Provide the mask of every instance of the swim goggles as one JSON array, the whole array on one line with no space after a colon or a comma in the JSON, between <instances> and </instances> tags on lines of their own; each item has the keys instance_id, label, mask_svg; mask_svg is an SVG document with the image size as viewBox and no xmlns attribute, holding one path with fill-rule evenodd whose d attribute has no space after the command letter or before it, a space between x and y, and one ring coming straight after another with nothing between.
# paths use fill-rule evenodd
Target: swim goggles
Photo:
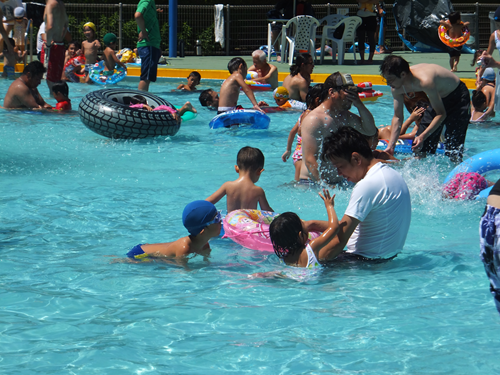
<instances>
[{"instance_id":1,"label":"swim goggles","mask_svg":"<svg viewBox=\"0 0 500 375\"><path fill-rule=\"evenodd\" d=\"M208 226L212 224L219 223L223 222L222 221L222 218L221 211L217 211L217 213L214 218L214 219L204 225Z\"/></svg>"},{"instance_id":2,"label":"swim goggles","mask_svg":"<svg viewBox=\"0 0 500 375\"><path fill-rule=\"evenodd\" d=\"M274 96L275 99L289 99L289 95L287 94L275 93Z\"/></svg>"}]
</instances>

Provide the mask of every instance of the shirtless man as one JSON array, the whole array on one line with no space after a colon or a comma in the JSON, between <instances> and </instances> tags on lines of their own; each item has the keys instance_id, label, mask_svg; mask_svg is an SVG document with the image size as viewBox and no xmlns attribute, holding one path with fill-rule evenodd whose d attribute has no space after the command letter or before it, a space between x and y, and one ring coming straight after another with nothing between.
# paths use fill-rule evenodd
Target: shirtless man
<instances>
[{"instance_id":1,"label":"shirtless man","mask_svg":"<svg viewBox=\"0 0 500 375\"><path fill-rule=\"evenodd\" d=\"M350 75L337 72L330 75L324 83L324 94L325 98L319 106L309 113L301 124L303 162L301 167L299 184L313 184L323 179L330 183L339 183L341 179L333 168L331 164L321 166L321 172L318 163L318 158L321 151L321 146L325 138L342 126L350 126L367 136L374 136L377 132L373 116L360 99ZM348 110L354 105L359 113L359 117Z\"/></svg>"},{"instance_id":2,"label":"shirtless man","mask_svg":"<svg viewBox=\"0 0 500 375\"><path fill-rule=\"evenodd\" d=\"M311 81L311 75L314 68L314 61L310 54L304 53L305 54L298 55L296 59L296 64L290 67L290 74L283 80L283 85L288 91L291 99L305 102Z\"/></svg>"},{"instance_id":3,"label":"shirtless man","mask_svg":"<svg viewBox=\"0 0 500 375\"><path fill-rule=\"evenodd\" d=\"M46 40L45 45L45 52L46 56L45 60L46 64L48 63L46 80L47 78L47 84L52 95L52 87L54 83L60 82L63 70L65 54L66 50L64 44L64 40L68 27L68 18L66 12L65 6L62 0L47 0L44 15Z\"/></svg>"},{"instance_id":4,"label":"shirtless man","mask_svg":"<svg viewBox=\"0 0 500 375\"><path fill-rule=\"evenodd\" d=\"M466 85L454 74L445 68L435 64L428 64L424 63L415 65L410 68L408 62L399 56L392 55L385 57L379 71L391 88L394 101L394 114L391 125L391 139L385 151L393 154L395 146L404 118L403 112L404 104L404 96L411 98L412 93L422 91L428 96L432 107L437 114L427 128L413 140L413 151L425 152L438 142L443 126L446 126L445 139L446 155L456 162L461 162L464 144L470 116L470 96Z\"/></svg>"},{"instance_id":5,"label":"shirtless man","mask_svg":"<svg viewBox=\"0 0 500 375\"><path fill-rule=\"evenodd\" d=\"M261 50L255 50L252 54L253 65L247 71L254 71L258 73L258 78L253 78L252 81L260 82L266 84L270 84L273 90L278 87L278 71L276 66L267 63L266 58L266 54Z\"/></svg>"},{"instance_id":6,"label":"shirtless man","mask_svg":"<svg viewBox=\"0 0 500 375\"><path fill-rule=\"evenodd\" d=\"M35 109L51 109L52 107L43 100L37 89L37 88L41 81L46 70L41 62L37 61L33 61L25 67L22 75L11 84L4 99L4 108L14 108L18 109L22 108Z\"/></svg>"}]
</instances>

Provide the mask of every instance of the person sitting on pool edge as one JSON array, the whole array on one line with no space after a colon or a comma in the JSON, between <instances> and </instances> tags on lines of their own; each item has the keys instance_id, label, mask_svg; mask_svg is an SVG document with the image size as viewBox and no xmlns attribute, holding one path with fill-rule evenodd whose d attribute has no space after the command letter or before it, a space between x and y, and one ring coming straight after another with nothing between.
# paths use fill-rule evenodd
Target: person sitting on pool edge
<instances>
[{"instance_id":1,"label":"person sitting on pool edge","mask_svg":"<svg viewBox=\"0 0 500 375\"><path fill-rule=\"evenodd\" d=\"M267 202L265 193L262 188L255 185L264 169L264 165L265 159L263 154L260 149L247 146L239 150L237 157L237 164L234 169L239 175L238 179L226 182L214 193L205 200L214 204L227 195L227 209L228 213L235 210L242 209L258 209L258 203L261 210L274 212Z\"/></svg>"},{"instance_id":2,"label":"person sitting on pool edge","mask_svg":"<svg viewBox=\"0 0 500 375\"><path fill-rule=\"evenodd\" d=\"M228 64L228 70L231 75L225 80L221 86L218 110L218 114L230 111L236 109L239 95L240 87L253 105L253 109L263 112L262 111L259 105L265 105L263 102L257 103L253 92L250 88L244 81L247 74L247 63L240 57L234 57Z\"/></svg>"},{"instance_id":3,"label":"person sitting on pool edge","mask_svg":"<svg viewBox=\"0 0 500 375\"><path fill-rule=\"evenodd\" d=\"M345 126L340 128L325 139L321 156L322 160L329 160L337 169L339 175L356 184L352 191L348 206L343 217L340 222L340 231L332 241L333 246L329 246L330 252L324 254L324 259L318 260L332 260L347 244L347 251L338 256L362 260L379 259L389 259L394 257L403 249L409 229L411 220L411 202L408 188L400 173L375 159L367 141L363 135L351 127Z\"/></svg>"},{"instance_id":4,"label":"person sitting on pool edge","mask_svg":"<svg viewBox=\"0 0 500 375\"><path fill-rule=\"evenodd\" d=\"M219 236L221 229L222 218L219 212L212 203L202 200L198 200L190 203L184 208L182 218L183 224L190 234L173 242L150 244L140 244L135 246L127 253L127 257L132 259L141 261L149 257L168 257L173 258L180 257L184 257L190 254L198 254L204 256L208 256L210 252L209 240Z\"/></svg>"},{"instance_id":5,"label":"person sitting on pool edge","mask_svg":"<svg viewBox=\"0 0 500 375\"><path fill-rule=\"evenodd\" d=\"M50 109L53 107L46 103L38 91L37 87L39 86L46 70L42 63L38 61L34 61L26 65L21 76L12 82L4 98L4 108L31 109Z\"/></svg>"},{"instance_id":6,"label":"person sitting on pool edge","mask_svg":"<svg viewBox=\"0 0 500 375\"><path fill-rule=\"evenodd\" d=\"M210 109L217 109L219 104L219 93L218 93L212 89L209 89L202 91L199 97L200 104L204 107L208 107ZM237 106L241 108L243 107L239 106Z\"/></svg>"}]
</instances>

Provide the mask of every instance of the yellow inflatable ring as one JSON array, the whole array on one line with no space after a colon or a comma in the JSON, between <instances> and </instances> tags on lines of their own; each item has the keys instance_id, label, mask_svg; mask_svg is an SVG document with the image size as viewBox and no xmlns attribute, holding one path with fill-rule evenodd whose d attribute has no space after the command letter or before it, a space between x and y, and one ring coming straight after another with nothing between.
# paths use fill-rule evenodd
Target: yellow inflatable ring
<instances>
[{"instance_id":1,"label":"yellow inflatable ring","mask_svg":"<svg viewBox=\"0 0 500 375\"><path fill-rule=\"evenodd\" d=\"M449 28L448 27L444 25L440 25L438 29L438 34L441 41L446 45L450 47L459 47L464 45L468 40L470 36L470 32L468 28L469 27L463 26L462 29L462 35L459 37L454 39L449 37L448 32ZM464 25L462 21L460 25Z\"/></svg>"}]
</instances>

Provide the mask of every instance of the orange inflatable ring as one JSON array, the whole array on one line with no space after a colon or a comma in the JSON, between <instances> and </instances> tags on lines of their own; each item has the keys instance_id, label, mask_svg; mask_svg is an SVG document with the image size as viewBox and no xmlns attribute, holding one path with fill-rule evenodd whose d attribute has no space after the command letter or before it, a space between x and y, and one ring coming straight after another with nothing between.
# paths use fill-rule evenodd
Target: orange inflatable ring
<instances>
[{"instance_id":1,"label":"orange inflatable ring","mask_svg":"<svg viewBox=\"0 0 500 375\"><path fill-rule=\"evenodd\" d=\"M449 29L448 27L444 25L440 25L438 28L438 35L441 41L446 45L450 47L459 47L464 45L468 40L470 36L470 32L468 28L469 27L463 26L462 29L462 34L460 37L453 39L448 35L448 31ZM461 25L463 25L463 22L461 22Z\"/></svg>"}]
</instances>

